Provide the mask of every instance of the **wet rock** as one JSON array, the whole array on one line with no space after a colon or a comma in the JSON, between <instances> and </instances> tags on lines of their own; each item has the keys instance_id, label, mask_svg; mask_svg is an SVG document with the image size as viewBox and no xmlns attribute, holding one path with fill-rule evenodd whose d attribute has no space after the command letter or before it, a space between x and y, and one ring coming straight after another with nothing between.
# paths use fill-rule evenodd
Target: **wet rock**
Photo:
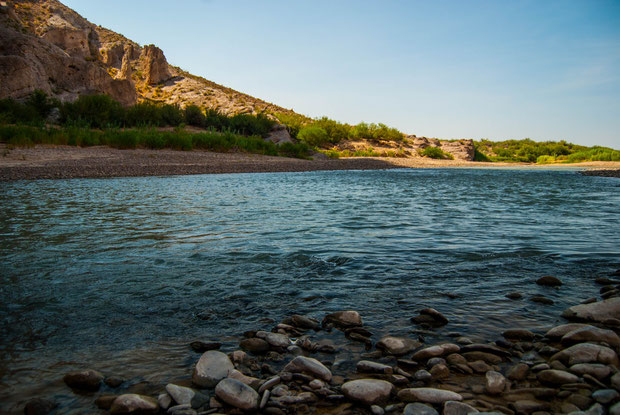
<instances>
[{"instance_id":1,"label":"wet rock","mask_svg":"<svg viewBox=\"0 0 620 415\"><path fill-rule=\"evenodd\" d=\"M479 360L472 362L468 363L468 365L474 372L479 373L485 373L491 370L493 368L483 361Z\"/></svg>"},{"instance_id":2,"label":"wet rock","mask_svg":"<svg viewBox=\"0 0 620 415\"><path fill-rule=\"evenodd\" d=\"M461 348L462 353L469 352L481 352L489 354L493 354L497 356L510 358L512 356L510 352L496 346L488 344L469 344L471 345L466 345Z\"/></svg>"},{"instance_id":3,"label":"wet rock","mask_svg":"<svg viewBox=\"0 0 620 415\"><path fill-rule=\"evenodd\" d=\"M461 402L453 401L448 401L444 403L442 415L465 415L475 413L480 413L477 409L467 404Z\"/></svg>"},{"instance_id":4,"label":"wet rock","mask_svg":"<svg viewBox=\"0 0 620 415\"><path fill-rule=\"evenodd\" d=\"M24 415L47 415L59 405L50 399L40 398L34 398L27 402L24 408Z\"/></svg>"},{"instance_id":5,"label":"wet rock","mask_svg":"<svg viewBox=\"0 0 620 415\"><path fill-rule=\"evenodd\" d=\"M529 367L527 364L523 363L519 363L511 368L507 373L506 377L511 380L524 380L527 376L529 371Z\"/></svg>"},{"instance_id":6,"label":"wet rock","mask_svg":"<svg viewBox=\"0 0 620 415\"><path fill-rule=\"evenodd\" d=\"M112 377L107 377L104 381L104 383L108 386L112 388L116 388L122 385L125 381L125 379L119 378L121 377L111 376Z\"/></svg>"},{"instance_id":7,"label":"wet rock","mask_svg":"<svg viewBox=\"0 0 620 415\"><path fill-rule=\"evenodd\" d=\"M251 353L258 354L262 354L268 352L270 349L270 345L265 340L255 337L251 338L245 339L240 342L240 347L245 350Z\"/></svg>"},{"instance_id":8,"label":"wet rock","mask_svg":"<svg viewBox=\"0 0 620 415\"><path fill-rule=\"evenodd\" d=\"M450 376L450 372L449 368L444 364L442 363L434 365L430 370L430 373L433 379L444 379Z\"/></svg>"},{"instance_id":9,"label":"wet rock","mask_svg":"<svg viewBox=\"0 0 620 415\"><path fill-rule=\"evenodd\" d=\"M341 388L343 394L348 398L352 400L361 402L367 405L370 405L387 402L394 388L392 384L386 381L374 379L360 379L344 383Z\"/></svg>"},{"instance_id":10,"label":"wet rock","mask_svg":"<svg viewBox=\"0 0 620 415\"><path fill-rule=\"evenodd\" d=\"M509 299L516 300L522 299L523 297L522 293L518 292L512 292L508 294L505 297Z\"/></svg>"},{"instance_id":11,"label":"wet rock","mask_svg":"<svg viewBox=\"0 0 620 415\"><path fill-rule=\"evenodd\" d=\"M574 330L565 334L561 339L561 343L564 345L569 345L586 342L601 343L605 343L616 348L620 347L620 337L613 331L591 326L586 326Z\"/></svg>"},{"instance_id":12,"label":"wet rock","mask_svg":"<svg viewBox=\"0 0 620 415\"><path fill-rule=\"evenodd\" d=\"M419 311L419 315L411 318L411 322L418 324L426 324L432 326L441 326L445 325L450 321L441 313L433 308L427 308Z\"/></svg>"},{"instance_id":13,"label":"wet rock","mask_svg":"<svg viewBox=\"0 0 620 415\"><path fill-rule=\"evenodd\" d=\"M357 363L356 368L358 372L363 373L378 373L389 374L393 373L393 368L390 366L376 362L362 360Z\"/></svg>"},{"instance_id":14,"label":"wet rock","mask_svg":"<svg viewBox=\"0 0 620 415\"><path fill-rule=\"evenodd\" d=\"M458 345L450 343L445 343L447 344L436 345L424 348L415 352L412 357L413 360L424 360L429 358L442 356L447 354L458 353L462 349Z\"/></svg>"},{"instance_id":15,"label":"wet rock","mask_svg":"<svg viewBox=\"0 0 620 415\"><path fill-rule=\"evenodd\" d=\"M435 404L441 404L447 401L462 401L463 399L461 395L451 391L433 388L410 388L404 389L398 392L398 398L406 402L419 402Z\"/></svg>"},{"instance_id":16,"label":"wet rock","mask_svg":"<svg viewBox=\"0 0 620 415\"><path fill-rule=\"evenodd\" d=\"M618 356L613 350L607 347L589 343L582 343L570 347L559 352L551 357L551 361L558 360L569 365L570 366L581 363L598 363L609 364L618 367Z\"/></svg>"},{"instance_id":17,"label":"wet rock","mask_svg":"<svg viewBox=\"0 0 620 415\"><path fill-rule=\"evenodd\" d=\"M620 392L620 372L618 372L612 376L611 381L611 386L617 390L619 390Z\"/></svg>"},{"instance_id":18,"label":"wet rock","mask_svg":"<svg viewBox=\"0 0 620 415\"><path fill-rule=\"evenodd\" d=\"M562 281L555 277L551 276L543 276L536 281L537 284L543 286L558 287L562 285Z\"/></svg>"},{"instance_id":19,"label":"wet rock","mask_svg":"<svg viewBox=\"0 0 620 415\"><path fill-rule=\"evenodd\" d=\"M257 392L247 385L237 380L229 378L227 378L220 381L215 388L215 393L218 399L234 407L244 410L252 410L258 408L259 402L259 396Z\"/></svg>"},{"instance_id":20,"label":"wet rock","mask_svg":"<svg viewBox=\"0 0 620 415\"><path fill-rule=\"evenodd\" d=\"M531 369L534 372L539 372L539 371L551 369L551 368L548 364L544 363L540 363L533 366Z\"/></svg>"},{"instance_id":21,"label":"wet rock","mask_svg":"<svg viewBox=\"0 0 620 415\"><path fill-rule=\"evenodd\" d=\"M96 391L101 387L101 383L104 378L102 374L94 370L88 370L68 372L63 378L63 381L70 387L74 389L82 390L87 391Z\"/></svg>"},{"instance_id":22,"label":"wet rock","mask_svg":"<svg viewBox=\"0 0 620 415\"><path fill-rule=\"evenodd\" d=\"M569 308L563 312L562 316L570 320L602 322L611 319L620 319L620 297L616 297L594 303L577 305Z\"/></svg>"},{"instance_id":23,"label":"wet rock","mask_svg":"<svg viewBox=\"0 0 620 415\"><path fill-rule=\"evenodd\" d=\"M551 339L559 339L568 333L575 330L583 327L587 327L589 325L582 323L570 323L555 327L549 330L544 336Z\"/></svg>"},{"instance_id":24,"label":"wet rock","mask_svg":"<svg viewBox=\"0 0 620 415\"><path fill-rule=\"evenodd\" d=\"M496 365L502 363L502 358L496 355L488 353L482 352L467 352L462 355L470 362L480 361L480 360L485 362L489 364Z\"/></svg>"},{"instance_id":25,"label":"wet rock","mask_svg":"<svg viewBox=\"0 0 620 415\"><path fill-rule=\"evenodd\" d=\"M110 411L111 415L122 414L138 414L142 415L151 414L156 414L159 410L158 402L153 398L146 396L135 394L124 394L117 397L112 404Z\"/></svg>"},{"instance_id":26,"label":"wet rock","mask_svg":"<svg viewBox=\"0 0 620 415\"><path fill-rule=\"evenodd\" d=\"M506 386L506 380L502 374L498 372L494 371L488 371L485 376L486 378L486 389L488 393L494 395L501 394L504 390Z\"/></svg>"},{"instance_id":27,"label":"wet rock","mask_svg":"<svg viewBox=\"0 0 620 415\"><path fill-rule=\"evenodd\" d=\"M385 410L379 406L377 405L372 405L370 409L371 409L371 413L374 415L383 415L385 414Z\"/></svg>"},{"instance_id":28,"label":"wet rock","mask_svg":"<svg viewBox=\"0 0 620 415\"><path fill-rule=\"evenodd\" d=\"M322 363L315 359L302 356L298 356L287 364L284 369L285 372L298 373L305 373L328 382L332 379L332 374L330 370L325 367Z\"/></svg>"},{"instance_id":29,"label":"wet rock","mask_svg":"<svg viewBox=\"0 0 620 415\"><path fill-rule=\"evenodd\" d=\"M178 405L168 408L167 413L169 415L197 415L197 413L194 409L193 410L189 404L184 404L182 405Z\"/></svg>"},{"instance_id":30,"label":"wet rock","mask_svg":"<svg viewBox=\"0 0 620 415\"><path fill-rule=\"evenodd\" d=\"M592 398L597 402L605 405L610 403L616 400L620 397L620 393L613 389L601 389L603 390L598 390L592 394Z\"/></svg>"},{"instance_id":31,"label":"wet rock","mask_svg":"<svg viewBox=\"0 0 620 415\"><path fill-rule=\"evenodd\" d=\"M467 364L467 359L461 355L457 353L452 353L446 357L446 361L450 364L452 365L463 364Z\"/></svg>"},{"instance_id":32,"label":"wet rock","mask_svg":"<svg viewBox=\"0 0 620 415\"><path fill-rule=\"evenodd\" d=\"M165 388L167 392L172 398L176 403L180 405L191 404L192 398L197 394L193 389L173 384L168 384Z\"/></svg>"},{"instance_id":33,"label":"wet rock","mask_svg":"<svg viewBox=\"0 0 620 415\"><path fill-rule=\"evenodd\" d=\"M406 354L412 351L421 345L421 343L415 340L407 338L396 337L390 336L384 336L376 345L377 349L379 349L390 355L399 356Z\"/></svg>"},{"instance_id":34,"label":"wet rock","mask_svg":"<svg viewBox=\"0 0 620 415\"><path fill-rule=\"evenodd\" d=\"M203 353L210 350L217 350L221 347L221 343L217 342L216 342L195 341L190 343L190 347L196 352L201 353Z\"/></svg>"},{"instance_id":35,"label":"wet rock","mask_svg":"<svg viewBox=\"0 0 620 415\"><path fill-rule=\"evenodd\" d=\"M515 411L519 414L529 414L547 409L547 404L540 402L529 400L518 400L511 405Z\"/></svg>"},{"instance_id":36,"label":"wet rock","mask_svg":"<svg viewBox=\"0 0 620 415\"><path fill-rule=\"evenodd\" d=\"M403 415L439 415L437 411L432 407L428 405L421 403L409 403L404 407Z\"/></svg>"},{"instance_id":37,"label":"wet rock","mask_svg":"<svg viewBox=\"0 0 620 415\"><path fill-rule=\"evenodd\" d=\"M323 320L322 324L324 326L329 323L331 323L338 327L345 328L359 326L363 325L362 319L360 315L357 311L339 311L334 313L328 314Z\"/></svg>"},{"instance_id":38,"label":"wet rock","mask_svg":"<svg viewBox=\"0 0 620 415\"><path fill-rule=\"evenodd\" d=\"M166 410L172 405L172 397L167 393L163 393L159 395L158 396L157 400L161 409Z\"/></svg>"},{"instance_id":39,"label":"wet rock","mask_svg":"<svg viewBox=\"0 0 620 415\"><path fill-rule=\"evenodd\" d=\"M294 315L289 318L284 320L284 323L297 327L301 329L307 330L311 329L317 331L321 328L320 323L315 319L306 316L298 315Z\"/></svg>"},{"instance_id":40,"label":"wet rock","mask_svg":"<svg viewBox=\"0 0 620 415\"><path fill-rule=\"evenodd\" d=\"M258 390L259 393L263 393L265 390L269 390L280 383L282 379L278 376L274 376L261 385L259 389Z\"/></svg>"},{"instance_id":41,"label":"wet rock","mask_svg":"<svg viewBox=\"0 0 620 415\"><path fill-rule=\"evenodd\" d=\"M554 301L544 296L540 295L535 295L537 296L532 296L530 299L530 301L546 305L553 305L554 303Z\"/></svg>"},{"instance_id":42,"label":"wet rock","mask_svg":"<svg viewBox=\"0 0 620 415\"><path fill-rule=\"evenodd\" d=\"M291 341L286 335L278 333L267 332L263 331L256 332L256 337L264 339L270 346L281 348L285 348L291 345Z\"/></svg>"},{"instance_id":43,"label":"wet rock","mask_svg":"<svg viewBox=\"0 0 620 415\"><path fill-rule=\"evenodd\" d=\"M433 379L431 378L433 377L431 373L427 371L422 369L415 372L414 376L414 380L415 379L419 381L428 382Z\"/></svg>"},{"instance_id":44,"label":"wet rock","mask_svg":"<svg viewBox=\"0 0 620 415\"><path fill-rule=\"evenodd\" d=\"M119 395L103 395L98 397L95 401L95 405L99 408L101 409L108 410L110 409L114 401L118 396Z\"/></svg>"},{"instance_id":45,"label":"wet rock","mask_svg":"<svg viewBox=\"0 0 620 415\"><path fill-rule=\"evenodd\" d=\"M230 371L234 370L234 366L226 354L221 352L212 350L204 353L199 360L194 370L192 380L194 384L200 387L205 387L209 388L217 385L219 381L227 377Z\"/></svg>"},{"instance_id":46,"label":"wet rock","mask_svg":"<svg viewBox=\"0 0 620 415\"><path fill-rule=\"evenodd\" d=\"M511 329L503 332L503 335L506 339L524 341L531 341L535 339L535 334L528 330L522 329Z\"/></svg>"},{"instance_id":47,"label":"wet rock","mask_svg":"<svg viewBox=\"0 0 620 415\"><path fill-rule=\"evenodd\" d=\"M444 364L444 365L446 364L446 360L442 358L436 357L434 358L432 358L427 361L427 366L430 367L434 367L435 365Z\"/></svg>"},{"instance_id":48,"label":"wet rock","mask_svg":"<svg viewBox=\"0 0 620 415\"><path fill-rule=\"evenodd\" d=\"M579 382L579 377L571 373L559 370L550 369L541 371L537 376L540 381L546 383L556 385L561 385L569 383L574 383Z\"/></svg>"},{"instance_id":49,"label":"wet rock","mask_svg":"<svg viewBox=\"0 0 620 415\"><path fill-rule=\"evenodd\" d=\"M580 363L582 364L577 364L570 367L570 371L574 373L579 375L583 375L587 374L599 380L602 380L606 378L610 375L612 370L609 366L601 364L591 363Z\"/></svg>"},{"instance_id":50,"label":"wet rock","mask_svg":"<svg viewBox=\"0 0 620 415\"><path fill-rule=\"evenodd\" d=\"M259 406L260 409L264 409L266 406L268 402L271 395L271 392L268 390L266 390L263 394L260 401Z\"/></svg>"}]
</instances>

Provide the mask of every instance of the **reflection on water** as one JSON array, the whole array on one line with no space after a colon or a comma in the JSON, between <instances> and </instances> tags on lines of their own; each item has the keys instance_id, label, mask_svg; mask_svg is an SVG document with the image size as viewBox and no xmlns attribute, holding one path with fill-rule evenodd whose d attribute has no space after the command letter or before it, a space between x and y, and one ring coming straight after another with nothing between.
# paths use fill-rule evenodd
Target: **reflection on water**
<instances>
[{"instance_id":1,"label":"reflection on water","mask_svg":"<svg viewBox=\"0 0 620 415\"><path fill-rule=\"evenodd\" d=\"M269 328L286 316L297 312L318 317L337 309L357 309L376 333L413 334L409 319L422 307L433 306L446 314L452 323L427 337L430 342L457 331L491 341L507 326L541 328L557 322L560 310L597 292L591 279L619 268L620 182L614 179L581 176L569 171L485 170L392 170L388 171L251 174L0 183L0 410L20 412L22 401L32 395L53 396L62 403L61 414L93 401L91 397L77 397L62 385L62 374L75 368L92 367L136 381L164 382L176 378L187 378L196 355L188 351L187 343L197 338L223 340L225 350L233 350L243 330ZM556 301L553 306L505 299L510 291L544 295ZM532 282L543 274L555 274L566 283L560 290L538 287Z\"/></svg>"}]
</instances>

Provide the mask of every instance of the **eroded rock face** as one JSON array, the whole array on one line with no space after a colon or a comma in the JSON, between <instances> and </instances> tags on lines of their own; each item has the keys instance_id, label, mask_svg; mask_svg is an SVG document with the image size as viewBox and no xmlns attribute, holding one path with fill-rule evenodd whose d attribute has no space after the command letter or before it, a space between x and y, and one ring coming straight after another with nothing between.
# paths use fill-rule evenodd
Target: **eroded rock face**
<instances>
[{"instance_id":1,"label":"eroded rock face","mask_svg":"<svg viewBox=\"0 0 620 415\"><path fill-rule=\"evenodd\" d=\"M87 57L91 57L91 49L89 46L89 38L90 30L86 29L54 28L47 31L41 38L59 47L65 51L70 55L84 58Z\"/></svg>"},{"instance_id":2,"label":"eroded rock face","mask_svg":"<svg viewBox=\"0 0 620 415\"><path fill-rule=\"evenodd\" d=\"M143 50L141 59L143 62L143 68L146 79L146 83L151 85L159 83L172 77L169 71L168 64L162 50L154 45L146 45Z\"/></svg>"},{"instance_id":3,"label":"eroded rock face","mask_svg":"<svg viewBox=\"0 0 620 415\"><path fill-rule=\"evenodd\" d=\"M455 160L463 160L470 161L474 159L475 148L473 140L462 139L457 141L440 141L440 148L445 152L452 154Z\"/></svg>"}]
</instances>

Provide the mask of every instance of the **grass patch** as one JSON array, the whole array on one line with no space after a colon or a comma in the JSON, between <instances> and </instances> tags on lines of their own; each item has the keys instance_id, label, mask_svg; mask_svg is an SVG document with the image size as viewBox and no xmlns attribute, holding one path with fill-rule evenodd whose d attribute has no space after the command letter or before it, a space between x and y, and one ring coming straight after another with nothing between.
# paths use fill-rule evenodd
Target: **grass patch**
<instances>
[{"instance_id":1,"label":"grass patch","mask_svg":"<svg viewBox=\"0 0 620 415\"><path fill-rule=\"evenodd\" d=\"M451 153L444 152L441 148L437 147L431 147L429 146L419 152L421 156L430 158L435 159L448 159L453 160L454 158Z\"/></svg>"}]
</instances>

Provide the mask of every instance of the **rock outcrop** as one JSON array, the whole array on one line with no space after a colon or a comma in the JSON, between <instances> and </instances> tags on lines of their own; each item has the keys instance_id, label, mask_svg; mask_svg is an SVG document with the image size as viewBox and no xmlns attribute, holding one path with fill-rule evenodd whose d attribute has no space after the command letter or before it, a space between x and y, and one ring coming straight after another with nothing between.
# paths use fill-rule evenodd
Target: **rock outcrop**
<instances>
[{"instance_id":1,"label":"rock outcrop","mask_svg":"<svg viewBox=\"0 0 620 415\"><path fill-rule=\"evenodd\" d=\"M146 77L146 83L150 85L157 84L170 78L171 76L168 68L168 64L162 50L152 44L144 47L141 58L143 65L143 70Z\"/></svg>"}]
</instances>

